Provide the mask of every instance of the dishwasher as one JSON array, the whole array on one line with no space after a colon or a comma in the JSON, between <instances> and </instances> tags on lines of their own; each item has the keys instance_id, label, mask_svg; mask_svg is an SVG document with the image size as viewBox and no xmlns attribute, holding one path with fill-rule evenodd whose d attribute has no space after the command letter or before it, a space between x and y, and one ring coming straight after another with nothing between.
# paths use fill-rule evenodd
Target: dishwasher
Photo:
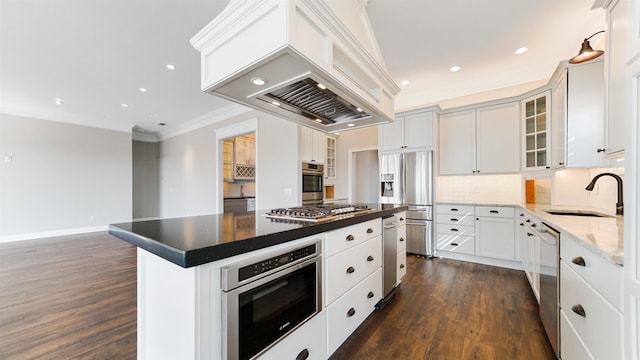
<instances>
[{"instance_id":1,"label":"dishwasher","mask_svg":"<svg viewBox=\"0 0 640 360\"><path fill-rule=\"evenodd\" d=\"M560 232L542 221L539 232L540 244L540 266L539 270L540 278L540 294L539 315L548 338L557 357L559 354L559 292L560 281L559 276L559 254Z\"/></svg>"},{"instance_id":2,"label":"dishwasher","mask_svg":"<svg viewBox=\"0 0 640 360\"><path fill-rule=\"evenodd\" d=\"M376 305L376 309L381 309L392 300L395 295L397 283L397 252L398 230L399 222L396 215L390 215L382 218L383 224L383 260L382 264L383 280L383 298Z\"/></svg>"}]
</instances>

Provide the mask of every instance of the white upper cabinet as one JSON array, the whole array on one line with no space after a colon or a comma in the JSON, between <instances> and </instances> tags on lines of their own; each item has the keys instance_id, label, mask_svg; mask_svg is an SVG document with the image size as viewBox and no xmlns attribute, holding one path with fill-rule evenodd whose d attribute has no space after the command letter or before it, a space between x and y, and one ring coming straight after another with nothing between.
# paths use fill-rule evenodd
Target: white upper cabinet
<instances>
[{"instance_id":1,"label":"white upper cabinet","mask_svg":"<svg viewBox=\"0 0 640 360\"><path fill-rule=\"evenodd\" d=\"M567 72L565 68L560 74L557 80L553 83L551 91L551 119L554 119L551 123L551 161L550 165L552 169L563 168L566 163L566 134L567 94Z\"/></svg>"},{"instance_id":2,"label":"white upper cabinet","mask_svg":"<svg viewBox=\"0 0 640 360\"><path fill-rule=\"evenodd\" d=\"M440 175L455 175L479 173L497 173L516 172L520 170L519 143L519 102L510 102L502 104L487 106L441 114L439 122L439 165Z\"/></svg>"},{"instance_id":3,"label":"white upper cabinet","mask_svg":"<svg viewBox=\"0 0 640 360\"><path fill-rule=\"evenodd\" d=\"M625 127L625 113L627 109L627 103L625 93L625 64L627 53L627 29L628 25L626 19L628 8L628 1L623 0L621 1L612 1L607 10L607 37L605 57L605 78L607 90L606 93L605 140L605 156L613 156L622 155L624 151Z\"/></svg>"},{"instance_id":4,"label":"white upper cabinet","mask_svg":"<svg viewBox=\"0 0 640 360\"><path fill-rule=\"evenodd\" d=\"M327 147L326 140L327 136L322 132L303 126L298 126L298 146L300 161L303 162L307 162L319 164L325 164L326 160Z\"/></svg>"},{"instance_id":5,"label":"white upper cabinet","mask_svg":"<svg viewBox=\"0 0 640 360\"><path fill-rule=\"evenodd\" d=\"M420 111L397 116L394 122L392 123L379 126L379 151L384 152L397 152L414 151L432 147L433 145L433 127L435 115L435 111Z\"/></svg>"},{"instance_id":6,"label":"white upper cabinet","mask_svg":"<svg viewBox=\"0 0 640 360\"><path fill-rule=\"evenodd\" d=\"M600 61L592 61L568 68L566 139L566 145L567 167L598 167L609 166L604 157L605 148L604 143L604 107L605 95L604 72L604 62Z\"/></svg>"},{"instance_id":7,"label":"white upper cabinet","mask_svg":"<svg viewBox=\"0 0 640 360\"><path fill-rule=\"evenodd\" d=\"M550 92L544 92L527 98L522 101L523 135L523 155L524 153L523 166L523 170L537 170L550 168L549 164L551 139L549 135L550 131L550 117L548 113Z\"/></svg>"}]
</instances>

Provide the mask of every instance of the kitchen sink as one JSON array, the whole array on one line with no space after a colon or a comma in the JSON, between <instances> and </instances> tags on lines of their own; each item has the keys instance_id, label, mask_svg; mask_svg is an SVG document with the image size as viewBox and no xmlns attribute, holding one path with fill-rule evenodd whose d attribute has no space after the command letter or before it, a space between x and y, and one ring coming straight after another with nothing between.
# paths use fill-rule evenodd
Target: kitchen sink
<instances>
[{"instance_id":1,"label":"kitchen sink","mask_svg":"<svg viewBox=\"0 0 640 360\"><path fill-rule=\"evenodd\" d=\"M561 215L574 216L595 217L612 217L609 215L603 214L590 211L570 210L543 210L546 212L553 215Z\"/></svg>"}]
</instances>

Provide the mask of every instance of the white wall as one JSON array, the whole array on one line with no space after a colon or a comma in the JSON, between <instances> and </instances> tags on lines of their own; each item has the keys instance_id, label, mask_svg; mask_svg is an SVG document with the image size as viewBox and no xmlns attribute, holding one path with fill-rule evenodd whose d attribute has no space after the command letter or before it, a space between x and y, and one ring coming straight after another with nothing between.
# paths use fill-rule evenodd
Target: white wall
<instances>
[{"instance_id":1,"label":"white wall","mask_svg":"<svg viewBox=\"0 0 640 360\"><path fill-rule=\"evenodd\" d=\"M132 217L132 133L121 132L68 124L10 115L0 114L0 218L0 241L14 240L103 228L110 223L130 221Z\"/></svg>"},{"instance_id":2,"label":"white wall","mask_svg":"<svg viewBox=\"0 0 640 360\"><path fill-rule=\"evenodd\" d=\"M438 176L436 179L436 202L443 202L452 201L459 202L470 202L505 203L521 203L524 199L524 193L522 176L519 174L504 174L500 175L480 175L458 176Z\"/></svg>"},{"instance_id":3,"label":"white wall","mask_svg":"<svg viewBox=\"0 0 640 360\"><path fill-rule=\"evenodd\" d=\"M348 198L348 175L349 151L360 149L369 149L373 148L377 149L378 143L378 126L373 126L364 128L346 131L339 134L337 142L336 157L336 165L335 198Z\"/></svg>"},{"instance_id":4,"label":"white wall","mask_svg":"<svg viewBox=\"0 0 640 360\"><path fill-rule=\"evenodd\" d=\"M202 128L191 131L162 141L160 145L160 216L164 218L208 214L216 212L218 202L222 203L222 199L218 199L217 182L222 186L221 173L221 157L216 152L216 131L248 120L257 118L256 141L257 164L255 191L257 209L267 209L282 206L293 206L299 204L299 170L297 144L297 124L257 111L250 111Z\"/></svg>"},{"instance_id":5,"label":"white wall","mask_svg":"<svg viewBox=\"0 0 640 360\"><path fill-rule=\"evenodd\" d=\"M553 180L552 193L552 205L561 205L583 207L589 207L607 214L615 215L615 206L617 202L617 182L614 178L607 176L601 177L597 182L593 191L586 191L585 188L590 182L592 178L601 173L608 172L618 174L624 181L624 167L619 168L571 169L565 169L555 172Z\"/></svg>"}]
</instances>

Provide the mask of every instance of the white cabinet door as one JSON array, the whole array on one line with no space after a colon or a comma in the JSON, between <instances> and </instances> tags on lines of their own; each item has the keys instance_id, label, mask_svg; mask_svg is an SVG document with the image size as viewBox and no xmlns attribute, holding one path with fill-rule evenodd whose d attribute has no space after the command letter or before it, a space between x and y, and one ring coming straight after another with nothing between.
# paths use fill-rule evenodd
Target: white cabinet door
<instances>
[{"instance_id":1,"label":"white cabinet door","mask_svg":"<svg viewBox=\"0 0 640 360\"><path fill-rule=\"evenodd\" d=\"M326 146L326 135L321 132L316 130L312 130L312 162L320 164L325 164L326 162L327 147Z\"/></svg>"},{"instance_id":2,"label":"white cabinet door","mask_svg":"<svg viewBox=\"0 0 640 360\"><path fill-rule=\"evenodd\" d=\"M604 148L604 110L605 90L603 61L593 61L570 67L568 71L567 126L567 166L574 167L604 167L608 165L602 152Z\"/></svg>"},{"instance_id":3,"label":"white cabinet door","mask_svg":"<svg viewBox=\"0 0 640 360\"><path fill-rule=\"evenodd\" d=\"M551 168L555 169L564 167L566 163L566 149L567 93L567 73L565 69L553 85L551 92L551 164Z\"/></svg>"},{"instance_id":4,"label":"white cabinet door","mask_svg":"<svg viewBox=\"0 0 640 360\"><path fill-rule=\"evenodd\" d=\"M433 146L433 119L434 115L433 112L427 112L418 114L408 115L404 117L404 145L406 150L416 150L422 148Z\"/></svg>"},{"instance_id":5,"label":"white cabinet door","mask_svg":"<svg viewBox=\"0 0 640 360\"><path fill-rule=\"evenodd\" d=\"M532 96L522 101L523 135L523 170L541 170L549 168L550 149L550 145L549 106L550 92L544 92Z\"/></svg>"},{"instance_id":6,"label":"white cabinet door","mask_svg":"<svg viewBox=\"0 0 640 360\"><path fill-rule=\"evenodd\" d=\"M404 117L398 117L391 123L379 126L378 130L379 132L379 151L399 151L403 149L404 143Z\"/></svg>"},{"instance_id":7,"label":"white cabinet door","mask_svg":"<svg viewBox=\"0 0 640 360\"><path fill-rule=\"evenodd\" d=\"M475 133L475 110L465 110L461 111L440 115L439 128L439 171L441 175L452 175L469 174L474 173L476 168L475 157L476 138Z\"/></svg>"},{"instance_id":8,"label":"white cabinet door","mask_svg":"<svg viewBox=\"0 0 640 360\"><path fill-rule=\"evenodd\" d=\"M514 230L513 219L482 217L478 217L476 223L476 254L482 256L500 259L511 260L515 260L515 253Z\"/></svg>"},{"instance_id":9,"label":"white cabinet door","mask_svg":"<svg viewBox=\"0 0 640 360\"><path fill-rule=\"evenodd\" d=\"M520 172L520 149L519 102L513 102L494 106L479 108L476 111L476 127L477 137L476 150L476 173L495 173L516 172Z\"/></svg>"},{"instance_id":10,"label":"white cabinet door","mask_svg":"<svg viewBox=\"0 0 640 360\"><path fill-rule=\"evenodd\" d=\"M619 1L613 1L611 7L607 9L607 37L605 57L605 62L607 89L606 96L605 139L605 155L621 155L624 149L625 129L625 122L626 112L628 108L627 101L625 94L625 65L627 45L627 23L626 19L628 8L628 1L623 0Z\"/></svg>"},{"instance_id":11,"label":"white cabinet door","mask_svg":"<svg viewBox=\"0 0 640 360\"><path fill-rule=\"evenodd\" d=\"M303 162L311 162L313 157L312 148L313 150L313 129L303 126L298 126L298 146L300 161Z\"/></svg>"}]
</instances>

